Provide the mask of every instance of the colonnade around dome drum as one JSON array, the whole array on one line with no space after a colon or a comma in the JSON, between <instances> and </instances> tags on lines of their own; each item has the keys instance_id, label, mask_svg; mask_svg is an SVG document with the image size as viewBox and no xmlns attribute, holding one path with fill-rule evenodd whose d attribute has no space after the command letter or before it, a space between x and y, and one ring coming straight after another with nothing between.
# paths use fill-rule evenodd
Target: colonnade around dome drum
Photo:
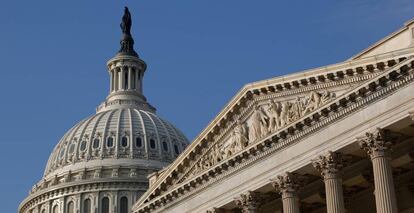
<instances>
[{"instance_id":1,"label":"colonnade around dome drum","mask_svg":"<svg viewBox=\"0 0 414 213\"><path fill-rule=\"evenodd\" d=\"M28 210L24 212L27 213L93 213L97 212L104 213L111 213L115 212L120 213L129 213L130 208L133 203L140 195L135 192L131 191L104 191L102 192L98 192L82 193L78 195L74 196L65 196L57 199L51 200Z\"/></svg>"}]
</instances>

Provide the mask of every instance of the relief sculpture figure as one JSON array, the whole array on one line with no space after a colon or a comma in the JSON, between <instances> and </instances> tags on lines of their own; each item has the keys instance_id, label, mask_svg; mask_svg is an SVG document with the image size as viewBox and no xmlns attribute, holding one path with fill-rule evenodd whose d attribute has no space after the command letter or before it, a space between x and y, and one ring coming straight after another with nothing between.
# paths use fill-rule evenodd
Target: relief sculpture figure
<instances>
[{"instance_id":1,"label":"relief sculpture figure","mask_svg":"<svg viewBox=\"0 0 414 213\"><path fill-rule=\"evenodd\" d=\"M309 96L308 100L307 105L303 113L304 115L314 110L320 106L321 98L320 94L319 94L316 92L312 91Z\"/></svg>"},{"instance_id":2,"label":"relief sculpture figure","mask_svg":"<svg viewBox=\"0 0 414 213\"><path fill-rule=\"evenodd\" d=\"M284 102L281 104L280 121L280 127L284 127L287 123L288 125L288 118L289 108L289 104L288 102Z\"/></svg>"},{"instance_id":3,"label":"relief sculpture figure","mask_svg":"<svg viewBox=\"0 0 414 213\"><path fill-rule=\"evenodd\" d=\"M249 142L251 142L255 141L268 133L267 130L267 125L266 121L267 117L262 110L260 106L257 106L251 117L251 122L249 128Z\"/></svg>"},{"instance_id":4,"label":"relief sculpture figure","mask_svg":"<svg viewBox=\"0 0 414 213\"><path fill-rule=\"evenodd\" d=\"M328 102L332 99L335 98L335 93L333 93L328 91L324 91L321 96L321 101L320 105L321 105Z\"/></svg>"},{"instance_id":5,"label":"relief sculpture figure","mask_svg":"<svg viewBox=\"0 0 414 213\"><path fill-rule=\"evenodd\" d=\"M233 131L232 136L232 143L233 143L235 148L234 152L237 152L241 150L248 145L248 139L246 135L247 131L245 126L241 121L237 121L237 124Z\"/></svg>"},{"instance_id":6,"label":"relief sculpture figure","mask_svg":"<svg viewBox=\"0 0 414 213\"><path fill-rule=\"evenodd\" d=\"M269 123L268 132L272 132L275 131L280 128L280 118L279 114L280 108L281 108L280 103L276 103L274 100L270 100L268 106L267 110L267 114L269 121Z\"/></svg>"}]
</instances>

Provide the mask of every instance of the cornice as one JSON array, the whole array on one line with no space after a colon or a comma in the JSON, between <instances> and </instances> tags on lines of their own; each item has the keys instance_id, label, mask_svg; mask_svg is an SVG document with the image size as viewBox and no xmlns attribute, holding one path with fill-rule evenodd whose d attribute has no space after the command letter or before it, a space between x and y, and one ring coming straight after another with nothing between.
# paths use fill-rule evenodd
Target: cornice
<instances>
[{"instance_id":1,"label":"cornice","mask_svg":"<svg viewBox=\"0 0 414 213\"><path fill-rule=\"evenodd\" d=\"M156 206L168 206L203 189L207 185L209 185L230 174L240 168L248 165L300 139L305 136L317 131L322 127L327 125L379 99L397 89L404 86L413 81L414 77L412 70L413 60L411 56L408 59L398 64L367 82L338 97L329 103L306 116L258 142L247 147L241 152L216 165L167 191L149 201L148 196L154 189L142 197L134 207L135 211L142 212L146 212L150 209L155 209Z\"/></svg>"}]
</instances>

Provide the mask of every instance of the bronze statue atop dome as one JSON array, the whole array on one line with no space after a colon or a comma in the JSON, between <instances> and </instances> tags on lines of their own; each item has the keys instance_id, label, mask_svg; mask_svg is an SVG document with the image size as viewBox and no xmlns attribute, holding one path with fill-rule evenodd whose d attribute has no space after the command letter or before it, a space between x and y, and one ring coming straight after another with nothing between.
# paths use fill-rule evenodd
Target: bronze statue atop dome
<instances>
[{"instance_id":1,"label":"bronze statue atop dome","mask_svg":"<svg viewBox=\"0 0 414 213\"><path fill-rule=\"evenodd\" d=\"M134 47L134 41L131 34L131 28L132 22L131 15L127 6L124 10L124 15L122 16L122 20L120 26L123 34L120 43L121 48L118 52L118 55L127 55L134 56L138 57L138 55L135 51L133 45Z\"/></svg>"},{"instance_id":2,"label":"bronze statue atop dome","mask_svg":"<svg viewBox=\"0 0 414 213\"><path fill-rule=\"evenodd\" d=\"M123 15L121 24L120 25L121 28L124 35L125 34L130 35L130 31L132 23L131 16L130 12L129 11L128 7L125 7L124 11L124 15Z\"/></svg>"}]
</instances>

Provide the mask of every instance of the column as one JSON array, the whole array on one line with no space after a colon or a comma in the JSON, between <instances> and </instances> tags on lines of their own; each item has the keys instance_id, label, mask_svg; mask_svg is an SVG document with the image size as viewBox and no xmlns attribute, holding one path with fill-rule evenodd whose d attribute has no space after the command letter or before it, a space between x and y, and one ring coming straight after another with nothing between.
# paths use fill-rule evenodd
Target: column
<instances>
[{"instance_id":1,"label":"column","mask_svg":"<svg viewBox=\"0 0 414 213\"><path fill-rule=\"evenodd\" d=\"M318 156L320 157L312 162L313 166L320 172L324 180L325 186L326 199L327 211L329 213L345 213L343 193L342 184L342 171L343 163L342 154L329 151L326 155Z\"/></svg>"},{"instance_id":2,"label":"column","mask_svg":"<svg viewBox=\"0 0 414 213\"><path fill-rule=\"evenodd\" d=\"M375 193L376 208L378 213L398 213L397 206L394 185L392 173L392 169L390 164L390 160L389 156L392 143L391 132L387 130L378 128L377 130L371 133L366 133L366 136L358 139L359 146L366 151L370 157L373 167L374 182L375 188L374 195Z\"/></svg>"},{"instance_id":3,"label":"column","mask_svg":"<svg viewBox=\"0 0 414 213\"><path fill-rule=\"evenodd\" d=\"M119 90L123 90L125 89L124 86L124 75L125 71L124 67L121 67L120 70L118 77L119 79Z\"/></svg>"},{"instance_id":4,"label":"column","mask_svg":"<svg viewBox=\"0 0 414 213\"><path fill-rule=\"evenodd\" d=\"M252 191L249 191L245 193L240 195L240 197L236 198L235 197L235 201L236 205L240 207L242 211L242 213L254 213L258 212L258 208L261 202L261 198L260 193Z\"/></svg>"},{"instance_id":5,"label":"column","mask_svg":"<svg viewBox=\"0 0 414 213\"><path fill-rule=\"evenodd\" d=\"M110 73L110 93L112 93L114 88L114 84L113 86L114 82L114 77L112 76L114 76L113 72L115 71L111 70Z\"/></svg>"},{"instance_id":6,"label":"column","mask_svg":"<svg viewBox=\"0 0 414 213\"><path fill-rule=\"evenodd\" d=\"M276 178L276 179L272 180L272 184L281 195L282 197L283 209L283 213L298 213L300 212L299 207L299 199L298 195L299 183L296 175L291 173L287 173L285 174Z\"/></svg>"},{"instance_id":7,"label":"column","mask_svg":"<svg viewBox=\"0 0 414 213\"><path fill-rule=\"evenodd\" d=\"M118 91L119 89L119 78L118 69L120 68L115 68L113 69L114 81L114 91Z\"/></svg>"},{"instance_id":8,"label":"column","mask_svg":"<svg viewBox=\"0 0 414 213\"><path fill-rule=\"evenodd\" d=\"M128 67L128 88L126 89L131 90L132 88L132 83L133 85L132 78L132 67Z\"/></svg>"}]
</instances>

